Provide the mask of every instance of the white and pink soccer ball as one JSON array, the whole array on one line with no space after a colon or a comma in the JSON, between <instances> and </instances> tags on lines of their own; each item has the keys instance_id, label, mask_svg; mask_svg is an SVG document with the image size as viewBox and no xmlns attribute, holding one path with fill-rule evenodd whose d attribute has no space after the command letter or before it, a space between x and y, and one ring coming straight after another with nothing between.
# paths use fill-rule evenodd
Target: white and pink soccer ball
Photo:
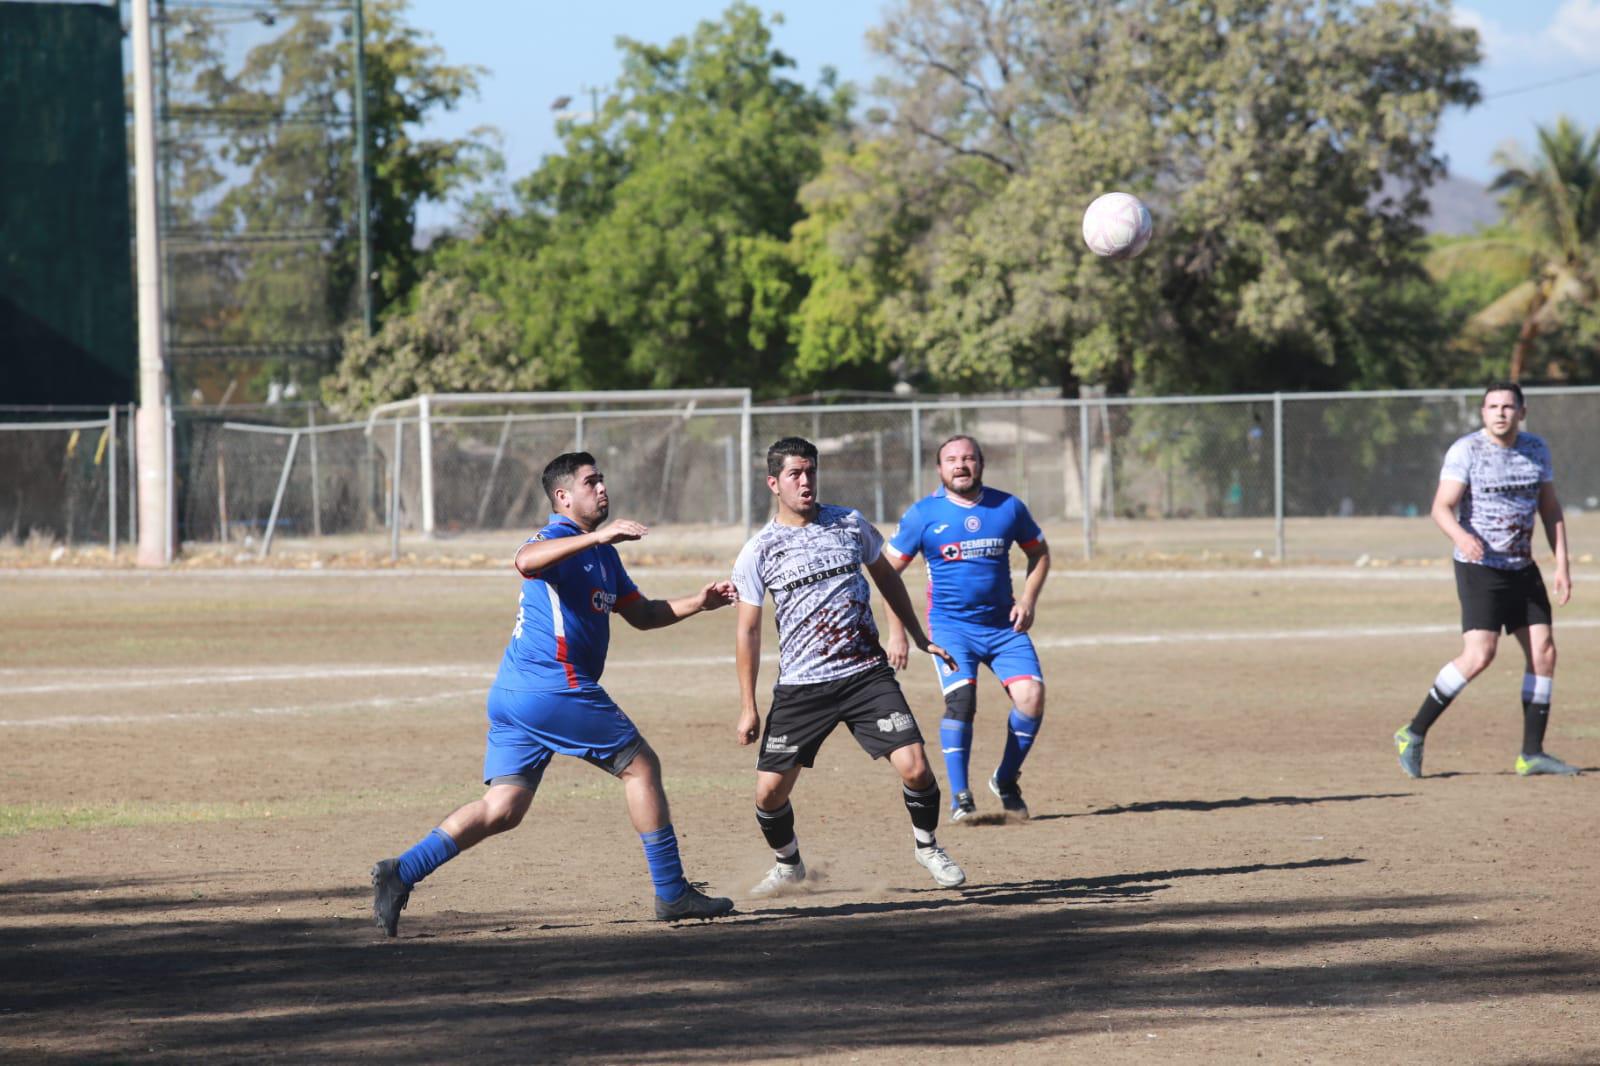
<instances>
[{"instance_id":1,"label":"white and pink soccer ball","mask_svg":"<svg viewBox=\"0 0 1600 1066\"><path fill-rule=\"evenodd\" d=\"M1149 242L1153 231L1153 221L1148 209L1136 196L1121 192L1111 192L1098 197L1088 207L1083 218L1083 237L1089 249L1097 255L1113 259L1130 259L1140 254Z\"/></svg>"}]
</instances>

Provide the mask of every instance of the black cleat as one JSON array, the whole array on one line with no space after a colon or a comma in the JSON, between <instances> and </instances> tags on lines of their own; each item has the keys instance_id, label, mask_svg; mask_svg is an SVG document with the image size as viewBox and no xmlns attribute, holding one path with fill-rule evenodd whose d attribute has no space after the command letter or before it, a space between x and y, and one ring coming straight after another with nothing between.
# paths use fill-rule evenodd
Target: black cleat
<instances>
[{"instance_id":1,"label":"black cleat","mask_svg":"<svg viewBox=\"0 0 1600 1066\"><path fill-rule=\"evenodd\" d=\"M976 815L976 807L972 794L968 789L954 793L950 816L950 820L955 823Z\"/></svg>"},{"instance_id":2,"label":"black cleat","mask_svg":"<svg viewBox=\"0 0 1600 1066\"><path fill-rule=\"evenodd\" d=\"M655 917L661 921L675 921L687 919L709 919L724 916L733 912L734 906L732 899L721 897L708 897L691 884L677 900L668 901L659 897L655 897Z\"/></svg>"},{"instance_id":3,"label":"black cleat","mask_svg":"<svg viewBox=\"0 0 1600 1066\"><path fill-rule=\"evenodd\" d=\"M1000 781L996 774L989 779L989 788L1001 801L1004 810L1008 816L1026 820L1030 815L1022 796L1018 781L1014 779L1008 782Z\"/></svg>"},{"instance_id":4,"label":"black cleat","mask_svg":"<svg viewBox=\"0 0 1600 1066\"><path fill-rule=\"evenodd\" d=\"M379 861L371 870L371 880L374 887L373 910L375 924L390 937L396 937L400 913L408 903L411 887L405 884L398 874L398 859L391 858Z\"/></svg>"}]
</instances>

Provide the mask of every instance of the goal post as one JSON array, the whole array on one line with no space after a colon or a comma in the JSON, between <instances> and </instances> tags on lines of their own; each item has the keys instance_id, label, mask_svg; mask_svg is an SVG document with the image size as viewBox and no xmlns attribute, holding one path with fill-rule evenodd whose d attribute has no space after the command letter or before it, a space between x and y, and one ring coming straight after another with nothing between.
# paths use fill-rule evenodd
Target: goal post
<instances>
[{"instance_id":1,"label":"goal post","mask_svg":"<svg viewBox=\"0 0 1600 1066\"><path fill-rule=\"evenodd\" d=\"M540 455L553 449L593 451L640 510L658 520L685 520L685 514L708 514L751 530L754 505L752 471L752 394L749 388L674 389L483 393L434 393L376 405L366 418L367 437L383 442L380 425L393 424L415 433L417 529L426 537L446 528L482 528L496 512L505 521L528 509L527 462L517 462L518 448ZM690 471L711 472L738 481L737 493L727 483L697 494L689 512L674 506L671 493L691 488ZM514 488L513 465L524 474L523 492Z\"/></svg>"}]
</instances>

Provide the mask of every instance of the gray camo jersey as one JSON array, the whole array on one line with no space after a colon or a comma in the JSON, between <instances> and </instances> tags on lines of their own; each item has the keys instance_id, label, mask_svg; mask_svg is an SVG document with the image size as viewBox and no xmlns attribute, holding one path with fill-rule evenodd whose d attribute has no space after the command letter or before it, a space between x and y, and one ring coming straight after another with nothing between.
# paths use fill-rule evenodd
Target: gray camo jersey
<instances>
[{"instance_id":1,"label":"gray camo jersey","mask_svg":"<svg viewBox=\"0 0 1600 1066\"><path fill-rule=\"evenodd\" d=\"M1521 570L1533 562L1532 552L1540 486L1553 480L1553 467L1548 447L1539 436L1520 432L1511 447L1499 447L1483 430L1461 437L1447 450L1440 479L1460 482L1467 486L1456 511L1459 522L1486 545L1482 564L1496 569ZM1456 550L1452 555L1457 561L1469 562Z\"/></svg>"},{"instance_id":2,"label":"gray camo jersey","mask_svg":"<svg viewBox=\"0 0 1600 1066\"><path fill-rule=\"evenodd\" d=\"M813 684L847 677L885 661L871 609L869 588L861 567L877 559L882 549L882 537L860 512L850 508L822 505L815 521L801 527L770 522L744 546L734 566L732 579L741 601L761 605L768 590L774 599L779 640L779 685Z\"/></svg>"}]
</instances>

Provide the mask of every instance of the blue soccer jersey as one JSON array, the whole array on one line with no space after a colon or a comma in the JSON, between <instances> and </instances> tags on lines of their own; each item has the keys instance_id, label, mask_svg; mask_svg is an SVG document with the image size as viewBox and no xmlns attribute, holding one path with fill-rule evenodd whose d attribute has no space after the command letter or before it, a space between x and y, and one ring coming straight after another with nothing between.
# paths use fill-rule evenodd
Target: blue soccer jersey
<instances>
[{"instance_id":1,"label":"blue soccer jersey","mask_svg":"<svg viewBox=\"0 0 1600 1066\"><path fill-rule=\"evenodd\" d=\"M612 545L596 545L525 578L519 598L517 620L494 683L498 688L535 692L574 689L597 684L603 671L609 642L610 613L641 595ZM533 537L534 541L582 535L583 531L568 518L552 515L547 526Z\"/></svg>"},{"instance_id":2,"label":"blue soccer jersey","mask_svg":"<svg viewBox=\"0 0 1600 1066\"><path fill-rule=\"evenodd\" d=\"M1014 602L1009 555L1012 543L1028 549L1042 540L1042 532L1021 500L1003 491L985 486L978 501L970 504L948 495L943 485L931 495L914 503L903 516L893 537L886 543L886 550L905 560L922 552L929 570L928 612L931 625L939 619L990 626L1010 626L1009 614Z\"/></svg>"}]
</instances>

